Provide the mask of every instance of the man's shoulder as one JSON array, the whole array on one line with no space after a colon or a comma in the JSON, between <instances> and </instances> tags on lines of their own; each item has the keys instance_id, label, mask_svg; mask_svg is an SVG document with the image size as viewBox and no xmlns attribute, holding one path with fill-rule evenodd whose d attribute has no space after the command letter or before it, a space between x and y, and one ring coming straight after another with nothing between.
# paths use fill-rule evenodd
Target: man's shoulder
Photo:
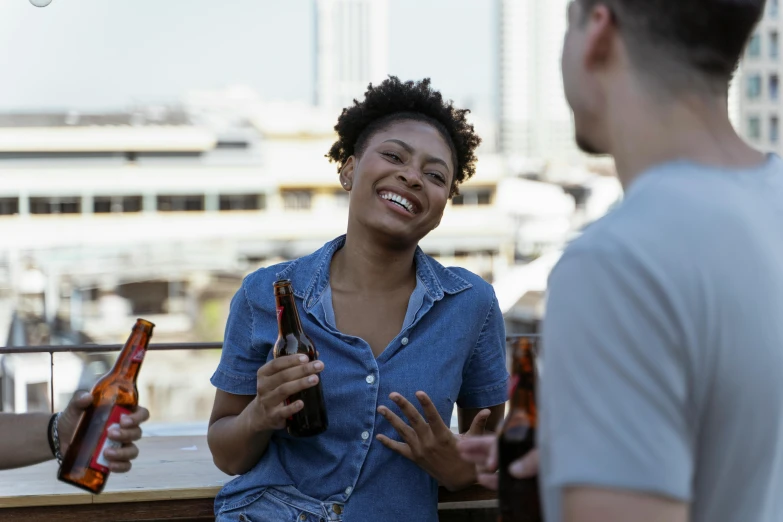
<instances>
[{"instance_id":1,"label":"man's shoulder","mask_svg":"<svg viewBox=\"0 0 783 522\"><path fill-rule=\"evenodd\" d=\"M783 175L783 162L775 156L756 172L713 168L686 163L675 163L659 166L647 172L631 185L623 202L603 218L588 226L569 248L572 252L588 250L613 251L619 249L644 255L654 252L664 252L674 257L690 255L691 251L702 249L709 241L720 241L719 236L733 233L754 219L756 195L764 191L762 176L767 173ZM783 183L778 187L771 185L772 189L783 191Z\"/></svg>"}]
</instances>

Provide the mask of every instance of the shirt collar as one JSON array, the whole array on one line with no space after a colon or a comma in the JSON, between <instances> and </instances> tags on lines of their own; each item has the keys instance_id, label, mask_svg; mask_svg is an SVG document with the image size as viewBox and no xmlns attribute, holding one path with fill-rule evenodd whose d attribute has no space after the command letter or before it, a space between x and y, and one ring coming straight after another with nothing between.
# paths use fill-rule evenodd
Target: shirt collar
<instances>
[{"instance_id":1,"label":"shirt collar","mask_svg":"<svg viewBox=\"0 0 783 522\"><path fill-rule=\"evenodd\" d=\"M345 244L345 234L326 244L322 248L310 255L300 258L289 264L281 271L276 274L277 279L291 279L295 295L303 300L305 309L308 313L319 300L322 294L329 284L329 273L331 260L335 252ZM428 295L435 301L441 300L444 296L458 293L472 287L470 283L451 270L443 266L417 247L415 253L415 258L417 277L424 287Z\"/></svg>"}]
</instances>

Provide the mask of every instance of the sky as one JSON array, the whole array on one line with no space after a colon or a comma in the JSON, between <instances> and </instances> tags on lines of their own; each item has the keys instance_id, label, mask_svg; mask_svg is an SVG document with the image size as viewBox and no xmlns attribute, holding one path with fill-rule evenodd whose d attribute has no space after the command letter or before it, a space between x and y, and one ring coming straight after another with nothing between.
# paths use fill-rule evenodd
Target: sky
<instances>
[{"instance_id":1,"label":"sky","mask_svg":"<svg viewBox=\"0 0 783 522\"><path fill-rule=\"evenodd\" d=\"M175 103L187 90L219 88L234 85L249 85L267 99L311 100L313 77L313 0L54 0L46 8L36 8L27 0L0 0L0 111L83 110L117 110L138 103ZM406 80L431 76L435 88L461 105L468 104L478 116L494 117L497 100L497 57L496 0L390 0L390 72Z\"/></svg>"}]
</instances>

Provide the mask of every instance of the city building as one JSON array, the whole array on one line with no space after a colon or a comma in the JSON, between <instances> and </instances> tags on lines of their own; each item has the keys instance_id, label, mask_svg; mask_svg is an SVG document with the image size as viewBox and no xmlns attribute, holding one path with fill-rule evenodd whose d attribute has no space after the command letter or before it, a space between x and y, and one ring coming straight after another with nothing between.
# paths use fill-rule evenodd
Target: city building
<instances>
[{"instance_id":1,"label":"city building","mask_svg":"<svg viewBox=\"0 0 783 522\"><path fill-rule=\"evenodd\" d=\"M199 303L198 295L219 288L230 297L244 274L260 266L310 253L345 230L349 195L339 185L336 168L323 157L334 139L333 133L322 134L316 125L308 134L285 119L276 124L257 115L215 128L208 110L166 111L154 118L150 110L127 114L89 115L85 114L7 115L0 117L0 158L4 181L0 188L0 233L5 238L0 252L0 289L10 296L18 294L17 282L28 265L44 273L41 310L48 323L64 314L74 328L101 342L117 342L126 333L127 323L135 314L146 314L158 322L161 334L198 341ZM506 172L502 157L482 155L476 176L462 187L461 195L452 200L441 225L421 243L424 249L444 263L465 266L492 281L496 271L514 262L516 224L512 216L495 204L497 187ZM117 296L127 301L125 308L117 303Z\"/></svg>"},{"instance_id":2,"label":"city building","mask_svg":"<svg viewBox=\"0 0 783 522\"><path fill-rule=\"evenodd\" d=\"M567 0L498 0L499 65L498 70L500 141L501 151L507 154L547 160L579 161L584 157L575 144L572 116L563 91L561 70L559 66L566 23Z\"/></svg>"},{"instance_id":3,"label":"city building","mask_svg":"<svg viewBox=\"0 0 783 522\"><path fill-rule=\"evenodd\" d=\"M338 108L349 106L353 99L365 91L369 83L377 83L386 78L389 72L389 55L388 0L314 0L316 37L314 105Z\"/></svg>"},{"instance_id":4,"label":"city building","mask_svg":"<svg viewBox=\"0 0 783 522\"><path fill-rule=\"evenodd\" d=\"M227 91L191 93L182 107L142 107L119 113L0 114L0 238L0 337L10 346L123 342L138 315L156 323L155 342L196 342L222 339L229 304L243 277L257 268L306 255L345 231L350 197L340 185L336 167L323 157L336 137L329 123L335 115L320 108L264 102L241 88ZM515 276L519 264L560 249L578 228L598 217L621 195L604 186L611 178L583 172L580 184L523 179L522 173L541 178L542 163L511 169L504 155L480 152L476 174L450 202L440 225L420 243L423 250L448 266L462 266L501 286L509 317L524 322L531 295L539 290L524 276ZM207 410L213 391L208 382L220 354L208 352L153 352L139 383L155 410L169 419L186 421ZM49 399L45 394L48 359L26 354L0 356L0 409L46 409ZM61 368L68 368L54 387L55 407L62 407L74 387L87 385L109 367L110 356L81 359L63 355ZM188 398L191 410L173 407Z\"/></svg>"},{"instance_id":5,"label":"city building","mask_svg":"<svg viewBox=\"0 0 783 522\"><path fill-rule=\"evenodd\" d=\"M781 102L781 77L783 73L780 38L783 31L783 20L781 16L779 0L767 0L765 14L753 34L745 51L741 65L738 85L740 113L738 128L742 136L751 144L767 152L783 153L780 134Z\"/></svg>"}]
</instances>

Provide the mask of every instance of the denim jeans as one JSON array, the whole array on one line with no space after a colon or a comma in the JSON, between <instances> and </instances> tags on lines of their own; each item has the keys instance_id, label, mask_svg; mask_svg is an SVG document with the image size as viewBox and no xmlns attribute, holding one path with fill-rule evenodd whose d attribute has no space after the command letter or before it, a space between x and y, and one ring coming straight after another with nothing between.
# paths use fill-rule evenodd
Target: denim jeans
<instances>
[{"instance_id":1,"label":"denim jeans","mask_svg":"<svg viewBox=\"0 0 783 522\"><path fill-rule=\"evenodd\" d=\"M344 504L336 502L322 502L304 495L292 486L277 486L266 488L260 492L233 503L225 505L219 510L216 522L340 522L344 519L342 515Z\"/></svg>"}]
</instances>

